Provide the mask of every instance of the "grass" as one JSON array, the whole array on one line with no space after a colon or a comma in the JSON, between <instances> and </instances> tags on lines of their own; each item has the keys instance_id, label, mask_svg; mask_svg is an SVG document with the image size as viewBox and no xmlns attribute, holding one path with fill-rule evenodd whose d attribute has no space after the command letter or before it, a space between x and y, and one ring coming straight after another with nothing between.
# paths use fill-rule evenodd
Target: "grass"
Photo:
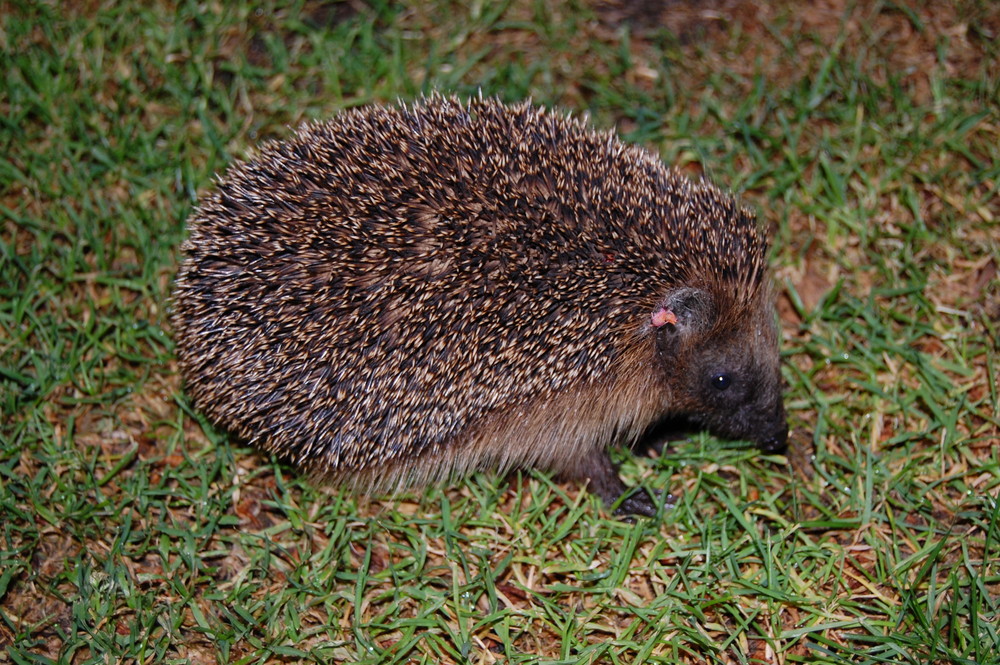
<instances>
[{"instance_id":1,"label":"grass","mask_svg":"<svg viewBox=\"0 0 1000 665\"><path fill-rule=\"evenodd\" d=\"M652 21L628 2L597 5L516 2L398 6L360 3L230 6L186 2L68 6L39 2L5 2L0 10L0 53L7 76L0 90L0 512L0 661L15 663L507 662L512 663L1000 663L1000 419L997 340L1000 326L1000 61L1000 12L988 1L926 5L867 1L810 8L777 2L758 10L737 1L718 17L677 2ZM231 442L190 410L177 375L166 313L185 218L213 175L260 140L288 135L289 126L359 104L413 97L435 89L560 105L660 152L665 160L738 190L772 230L793 444L789 457L762 457L746 447L697 434L656 459L623 459L626 476L680 497L661 520L624 523L606 515L595 498L535 472L497 480L486 475L392 500L367 499L314 486L290 468Z\"/></svg>"}]
</instances>

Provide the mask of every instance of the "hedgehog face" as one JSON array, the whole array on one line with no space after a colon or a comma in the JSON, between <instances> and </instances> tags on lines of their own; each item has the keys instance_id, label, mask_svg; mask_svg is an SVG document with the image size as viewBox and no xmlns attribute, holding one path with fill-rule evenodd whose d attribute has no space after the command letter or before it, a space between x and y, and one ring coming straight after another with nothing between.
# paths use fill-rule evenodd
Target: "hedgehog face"
<instances>
[{"instance_id":1,"label":"hedgehog face","mask_svg":"<svg viewBox=\"0 0 1000 665\"><path fill-rule=\"evenodd\" d=\"M762 451L781 452L786 448L788 430L783 405L777 333L768 308L761 307L759 316L728 324L715 319L716 309L710 294L694 289L678 289L650 316L651 326L656 328L657 351L672 399L671 407L721 437L754 441Z\"/></svg>"},{"instance_id":2,"label":"hedgehog face","mask_svg":"<svg viewBox=\"0 0 1000 665\"><path fill-rule=\"evenodd\" d=\"M697 411L690 416L714 433L723 437L755 441L760 449L769 452L780 452L785 450L788 430L783 405L778 357L776 344L772 344L769 351L761 345L754 345L748 348L740 341L729 344L710 344L695 356L688 389L699 406ZM764 330L753 333L757 338L775 338Z\"/></svg>"}]
</instances>

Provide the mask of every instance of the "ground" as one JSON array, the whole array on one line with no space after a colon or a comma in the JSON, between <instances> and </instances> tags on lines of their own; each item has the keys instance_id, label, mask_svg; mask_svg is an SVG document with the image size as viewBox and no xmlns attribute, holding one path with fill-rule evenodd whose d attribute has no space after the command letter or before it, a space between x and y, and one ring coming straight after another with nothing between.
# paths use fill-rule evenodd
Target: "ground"
<instances>
[{"instance_id":1,"label":"ground","mask_svg":"<svg viewBox=\"0 0 1000 665\"><path fill-rule=\"evenodd\" d=\"M15 3L0 4L0 51L8 76L0 91L0 409L0 662L432 662L995 663L1000 649L1000 421L997 340L1000 323L1000 139L1000 7L990 2L769 2L418 3L393 5L353 1L294 5ZM627 479L675 493L679 504L655 520L618 521L585 492L537 473L482 477L393 499L365 498L323 487L210 427L187 403L173 358L168 299L186 216L217 170L300 122L366 103L409 99L432 90L533 100L580 114L660 153L664 160L737 191L770 230L793 446L787 456L759 456L751 448L696 434L648 460L621 454Z\"/></svg>"}]
</instances>

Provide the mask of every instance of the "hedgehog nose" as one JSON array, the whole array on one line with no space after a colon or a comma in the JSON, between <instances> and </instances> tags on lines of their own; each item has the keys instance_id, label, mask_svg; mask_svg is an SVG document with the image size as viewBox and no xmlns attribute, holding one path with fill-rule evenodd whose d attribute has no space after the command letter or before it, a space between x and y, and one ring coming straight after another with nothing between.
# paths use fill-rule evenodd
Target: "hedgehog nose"
<instances>
[{"instance_id":1,"label":"hedgehog nose","mask_svg":"<svg viewBox=\"0 0 1000 665\"><path fill-rule=\"evenodd\" d=\"M758 441L758 448L762 451L768 453L783 453L787 448L787 444L788 428L786 423L782 423L781 429L769 436Z\"/></svg>"}]
</instances>

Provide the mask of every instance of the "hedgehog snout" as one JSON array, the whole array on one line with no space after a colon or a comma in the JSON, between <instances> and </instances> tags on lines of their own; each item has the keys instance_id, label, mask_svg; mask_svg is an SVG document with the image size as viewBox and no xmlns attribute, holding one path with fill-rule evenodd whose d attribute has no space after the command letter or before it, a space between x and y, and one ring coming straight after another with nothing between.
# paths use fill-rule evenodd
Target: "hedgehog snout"
<instances>
[{"instance_id":1,"label":"hedgehog snout","mask_svg":"<svg viewBox=\"0 0 1000 665\"><path fill-rule=\"evenodd\" d=\"M772 431L757 439L757 446L760 451L767 453L782 453L787 449L788 427L784 411L783 404L779 401L776 415L773 421L775 425Z\"/></svg>"},{"instance_id":2,"label":"hedgehog snout","mask_svg":"<svg viewBox=\"0 0 1000 665\"><path fill-rule=\"evenodd\" d=\"M783 424L780 430L769 436L758 441L757 444L758 449L766 453L783 453L787 448L787 443L788 429L787 424Z\"/></svg>"}]
</instances>

